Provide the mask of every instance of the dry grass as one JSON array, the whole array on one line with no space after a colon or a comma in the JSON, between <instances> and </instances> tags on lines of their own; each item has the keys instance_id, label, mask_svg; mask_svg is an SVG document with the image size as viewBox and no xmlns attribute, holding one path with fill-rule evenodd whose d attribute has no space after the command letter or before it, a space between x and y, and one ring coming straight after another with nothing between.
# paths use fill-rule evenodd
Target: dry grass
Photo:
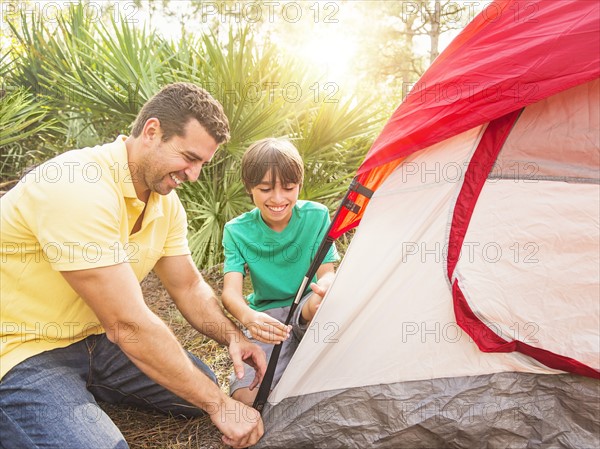
<instances>
[{"instance_id":1,"label":"dry grass","mask_svg":"<svg viewBox=\"0 0 600 449\"><path fill-rule=\"evenodd\" d=\"M106 404L101 404L103 408L121 430L131 449L148 449L152 448L171 449L220 449L228 447L221 442L221 435L216 428L207 417L197 418L186 420L186 419L167 417L161 414Z\"/></svg>"},{"instance_id":2,"label":"dry grass","mask_svg":"<svg viewBox=\"0 0 600 449\"><path fill-rule=\"evenodd\" d=\"M188 419L170 417L159 413L127 407L101 403L99 404L121 430L131 449L221 449L230 448L222 443L220 433L208 417ZM226 348L199 333L191 327L176 308L157 276L152 271L143 281L141 285L146 302L151 309L170 326L184 348L192 352L209 365L218 378L221 389L227 394L229 390L229 375L233 368ZM203 276L220 297L223 281L222 266L217 266L202 272ZM17 182L17 180L0 183L0 197L6 193L5 188ZM251 289L248 279L244 286L245 293Z\"/></svg>"},{"instance_id":3,"label":"dry grass","mask_svg":"<svg viewBox=\"0 0 600 449\"><path fill-rule=\"evenodd\" d=\"M120 429L132 449L219 449L228 447L221 442L221 434L207 417L189 419L175 418L152 412L102 403L102 407ZM168 294L157 277L152 272L142 283L144 296L149 307L169 325L185 348L195 354L211 367L215 373L224 392L229 392L229 374L233 368L226 348L201 335L188 324L175 307ZM203 273L204 277L219 295L222 287L222 275L220 267L216 267Z\"/></svg>"},{"instance_id":4,"label":"dry grass","mask_svg":"<svg viewBox=\"0 0 600 449\"><path fill-rule=\"evenodd\" d=\"M190 419L174 418L151 412L107 404L100 404L121 430L131 449L220 449L229 447L221 443L221 434L207 417ZM142 283L142 288L147 305L171 327L183 347L195 354L209 366L217 376L220 386L226 394L229 390L229 375L233 368L226 348L200 334L190 326L178 311L158 278L152 272ZM222 266L217 266L202 272L203 276L220 297L223 281ZM352 233L341 237L337 244L339 255L343 256L351 239ZM244 286L245 295L251 291L250 278L246 276Z\"/></svg>"}]
</instances>

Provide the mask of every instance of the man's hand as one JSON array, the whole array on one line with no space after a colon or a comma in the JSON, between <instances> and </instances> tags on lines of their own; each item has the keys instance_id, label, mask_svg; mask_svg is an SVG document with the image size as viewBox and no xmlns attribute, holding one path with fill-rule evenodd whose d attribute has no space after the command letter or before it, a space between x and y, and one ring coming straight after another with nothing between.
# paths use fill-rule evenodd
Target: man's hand
<instances>
[{"instance_id":1,"label":"man's hand","mask_svg":"<svg viewBox=\"0 0 600 449\"><path fill-rule=\"evenodd\" d=\"M253 338L264 343L273 344L279 344L284 341L289 337L291 330L291 326L287 326L276 319L263 312L258 312L253 310L248 307L246 313L243 318L242 323L251 334Z\"/></svg>"},{"instance_id":2,"label":"man's hand","mask_svg":"<svg viewBox=\"0 0 600 449\"><path fill-rule=\"evenodd\" d=\"M251 407L246 405L231 398L226 397L223 402L207 409L211 420L215 425L223 434L222 442L235 448L244 448L255 445L262 436L264 432L264 426L259 412Z\"/></svg>"},{"instance_id":3,"label":"man's hand","mask_svg":"<svg viewBox=\"0 0 600 449\"><path fill-rule=\"evenodd\" d=\"M244 374L244 362L253 367L256 374L254 380L250 386L250 390L254 389L262 380L267 367L266 357L264 351L257 345L252 343L243 336L241 339L233 338L230 343L228 348L230 356L233 362L234 370L236 375L240 380Z\"/></svg>"}]
</instances>

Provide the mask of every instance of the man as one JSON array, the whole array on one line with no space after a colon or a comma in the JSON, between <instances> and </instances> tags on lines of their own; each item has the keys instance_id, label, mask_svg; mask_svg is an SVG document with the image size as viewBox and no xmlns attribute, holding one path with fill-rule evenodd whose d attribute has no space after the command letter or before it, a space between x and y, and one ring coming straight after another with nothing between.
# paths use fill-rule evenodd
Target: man
<instances>
[{"instance_id":1,"label":"man","mask_svg":"<svg viewBox=\"0 0 600 449\"><path fill-rule=\"evenodd\" d=\"M192 261L186 238L187 222L183 208L174 190L184 182L196 182L203 165L211 160L219 145L229 138L229 124L220 104L201 88L187 83L175 83L164 88L144 105L134 123L131 135L106 145L67 152L37 167L1 199L1 267L0 437L1 447L128 448L120 431L97 405L96 400L145 406L177 415L196 416L206 412L223 434L223 442L237 448L255 444L264 432L259 413L221 393L213 373L196 357L186 352L166 325L145 305L139 283L153 268L184 317L199 331L228 346L238 378L243 376L243 361L258 369L253 385L260 383L266 364L264 353L246 339L221 310L210 286L204 281Z\"/></svg>"}]
</instances>

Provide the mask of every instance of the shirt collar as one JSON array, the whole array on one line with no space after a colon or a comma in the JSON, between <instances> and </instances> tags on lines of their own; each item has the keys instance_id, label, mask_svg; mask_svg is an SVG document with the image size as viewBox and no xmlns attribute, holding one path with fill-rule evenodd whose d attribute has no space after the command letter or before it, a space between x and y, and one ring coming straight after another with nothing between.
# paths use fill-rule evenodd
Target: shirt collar
<instances>
[{"instance_id":1,"label":"shirt collar","mask_svg":"<svg viewBox=\"0 0 600 449\"><path fill-rule=\"evenodd\" d=\"M113 161L111 168L114 180L119 186L122 193L128 204L141 210L143 207L143 202L138 199L133 184L125 141L128 137L120 134L109 148ZM161 195L155 192L151 192L146 208L144 223L148 223L164 215L162 207Z\"/></svg>"},{"instance_id":2,"label":"shirt collar","mask_svg":"<svg viewBox=\"0 0 600 449\"><path fill-rule=\"evenodd\" d=\"M132 179L128 158L127 149L125 143L127 136L120 134L110 147L110 151L114 162L111 168L112 175L115 181L119 186L125 198L137 198Z\"/></svg>"}]
</instances>

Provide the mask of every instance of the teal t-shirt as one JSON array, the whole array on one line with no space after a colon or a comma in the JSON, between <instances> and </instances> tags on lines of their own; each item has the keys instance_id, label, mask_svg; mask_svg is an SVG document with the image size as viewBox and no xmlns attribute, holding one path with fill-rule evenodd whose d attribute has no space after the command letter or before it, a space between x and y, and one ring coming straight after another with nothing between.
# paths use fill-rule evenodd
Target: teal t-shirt
<instances>
[{"instance_id":1,"label":"teal t-shirt","mask_svg":"<svg viewBox=\"0 0 600 449\"><path fill-rule=\"evenodd\" d=\"M291 305L304 276L328 229L330 222L328 209L319 203L299 200L294 207L287 227L282 232L277 232L268 227L262 218L258 207L237 217L227 223L224 228L223 243L225 258L224 273L233 272L245 273L244 266L248 265L254 292L247 297L250 307L255 310L260 311ZM322 263L329 263L340 259L333 244Z\"/></svg>"}]
</instances>

